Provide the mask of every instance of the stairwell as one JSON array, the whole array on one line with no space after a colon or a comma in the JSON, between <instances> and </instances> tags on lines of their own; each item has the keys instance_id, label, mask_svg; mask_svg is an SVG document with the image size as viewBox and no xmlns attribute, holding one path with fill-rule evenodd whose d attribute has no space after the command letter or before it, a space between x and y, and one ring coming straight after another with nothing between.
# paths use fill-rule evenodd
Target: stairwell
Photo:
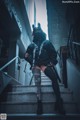
<instances>
[{"instance_id":1,"label":"stairwell","mask_svg":"<svg viewBox=\"0 0 80 120\"><path fill-rule=\"evenodd\" d=\"M69 88L64 88L64 86L63 84L59 84L61 95L64 101L64 106L66 113L66 115L60 115L55 113L54 108L55 100L55 96L54 92L52 88L51 82L48 77L45 76L43 72L41 75L42 79L41 84L42 97L43 109L43 113L42 115L38 115L36 114L37 106L36 88L34 81L33 80L31 86L17 85L11 85L11 90L7 90L9 91L3 95L2 100L0 104L0 113L7 113L7 119L12 120L19 120L17 119L24 120L58 120L62 119L71 120L77 120L75 119L80 118L80 116L78 112L78 108L77 104L74 100L73 96L73 92L68 89Z\"/></svg>"}]
</instances>

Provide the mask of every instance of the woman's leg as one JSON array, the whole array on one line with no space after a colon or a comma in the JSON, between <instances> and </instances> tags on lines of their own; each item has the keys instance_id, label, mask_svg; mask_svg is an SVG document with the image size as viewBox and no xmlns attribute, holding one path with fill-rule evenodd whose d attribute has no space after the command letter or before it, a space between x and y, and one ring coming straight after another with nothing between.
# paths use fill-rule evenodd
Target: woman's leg
<instances>
[{"instance_id":1,"label":"woman's leg","mask_svg":"<svg viewBox=\"0 0 80 120\"><path fill-rule=\"evenodd\" d=\"M41 66L41 69L45 74L47 76L51 79L52 83L52 87L56 96L56 100L60 98L60 92L58 83L57 78L57 76L55 74L54 69L53 69L50 67L43 66L42 68Z\"/></svg>"},{"instance_id":2,"label":"woman's leg","mask_svg":"<svg viewBox=\"0 0 80 120\"><path fill-rule=\"evenodd\" d=\"M54 91L56 97L55 110L60 113L63 114L65 113L63 105L63 101L60 94L60 91L58 83L56 74L55 73L54 69L53 69L50 67L43 66L42 68L41 66L41 69L45 74L47 76L51 79L52 83L52 87Z\"/></svg>"},{"instance_id":3,"label":"woman's leg","mask_svg":"<svg viewBox=\"0 0 80 120\"><path fill-rule=\"evenodd\" d=\"M35 66L33 69L34 78L36 87L37 87L36 96L37 94L37 114L42 114L43 112L42 100L41 89L41 71L39 67Z\"/></svg>"}]
</instances>

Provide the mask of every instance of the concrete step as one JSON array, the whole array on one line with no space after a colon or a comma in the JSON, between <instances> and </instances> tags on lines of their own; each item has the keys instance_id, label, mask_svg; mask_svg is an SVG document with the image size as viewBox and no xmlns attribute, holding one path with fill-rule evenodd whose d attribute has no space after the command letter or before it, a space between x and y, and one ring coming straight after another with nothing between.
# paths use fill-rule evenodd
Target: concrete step
<instances>
[{"instance_id":1,"label":"concrete step","mask_svg":"<svg viewBox=\"0 0 80 120\"><path fill-rule=\"evenodd\" d=\"M47 84L45 83L50 84L52 84L52 81L51 80L47 78L45 79L46 78L41 78L41 83L43 84ZM58 79L57 81L59 82Z\"/></svg>"},{"instance_id":2,"label":"concrete step","mask_svg":"<svg viewBox=\"0 0 80 120\"><path fill-rule=\"evenodd\" d=\"M12 89L10 90L16 90L29 89L36 89L37 86L35 85L29 85L31 86L23 85L12 85L11 87ZM41 85L41 89L52 89L52 85ZM60 89L64 89L64 92L66 90L70 91L70 89L66 88L65 89L63 85L59 86Z\"/></svg>"},{"instance_id":3,"label":"concrete step","mask_svg":"<svg viewBox=\"0 0 80 120\"><path fill-rule=\"evenodd\" d=\"M52 80L43 78L42 77L41 82L52 82L50 81Z\"/></svg>"},{"instance_id":4,"label":"concrete step","mask_svg":"<svg viewBox=\"0 0 80 120\"><path fill-rule=\"evenodd\" d=\"M41 79L50 80L47 76L41 76Z\"/></svg>"},{"instance_id":5,"label":"concrete step","mask_svg":"<svg viewBox=\"0 0 80 120\"><path fill-rule=\"evenodd\" d=\"M29 85L31 86L27 85L12 85L12 87L26 87L24 86L28 87L32 86L30 87L35 87L35 85ZM60 87L64 87L64 84L60 83L59 84ZM52 85L41 85L41 87L50 86Z\"/></svg>"},{"instance_id":6,"label":"concrete step","mask_svg":"<svg viewBox=\"0 0 80 120\"><path fill-rule=\"evenodd\" d=\"M52 85L52 81L49 79L43 79L42 77L41 81L41 85ZM35 85L35 80L33 78L31 85ZM63 83L62 85L64 86Z\"/></svg>"},{"instance_id":7,"label":"concrete step","mask_svg":"<svg viewBox=\"0 0 80 120\"><path fill-rule=\"evenodd\" d=\"M14 102L14 101L18 102L22 102L31 101L29 102L33 101L37 101L37 97L35 92L9 92L8 94L7 92L7 97L3 100L6 101L10 101ZM47 101L51 102L54 101L55 103L55 96L54 92L43 92L42 95L42 101ZM72 102L73 100L72 93L65 92L61 92L61 97L63 98L64 102ZM6 95L5 94L5 96L6 96Z\"/></svg>"},{"instance_id":8,"label":"concrete step","mask_svg":"<svg viewBox=\"0 0 80 120\"><path fill-rule=\"evenodd\" d=\"M46 82L45 80L43 81L41 81L41 85L52 85L52 82L50 80ZM33 81L31 85L35 85L35 81L34 83Z\"/></svg>"},{"instance_id":9,"label":"concrete step","mask_svg":"<svg viewBox=\"0 0 80 120\"><path fill-rule=\"evenodd\" d=\"M8 120L80 120L80 114L68 114L64 115L54 114L44 114L40 115L34 114L8 114L7 117Z\"/></svg>"},{"instance_id":10,"label":"concrete step","mask_svg":"<svg viewBox=\"0 0 80 120\"><path fill-rule=\"evenodd\" d=\"M48 78L41 78L41 85L52 85L52 81ZM32 82L33 84L31 85L35 85L35 81L34 78ZM57 80L58 82L60 81L58 80ZM64 86L64 85L63 84L63 86Z\"/></svg>"},{"instance_id":11,"label":"concrete step","mask_svg":"<svg viewBox=\"0 0 80 120\"><path fill-rule=\"evenodd\" d=\"M35 101L36 102L32 102L28 101L30 102L19 102L21 103L17 102L4 102L1 104L0 111L2 113L10 113L8 114L15 113L20 113L23 114L21 113L25 114L23 113L30 114L36 114L37 108L37 102ZM43 102L43 113L46 114L50 114L48 113L52 114L55 113L54 108L55 102ZM64 107L67 114L72 113L70 114L77 113L75 114L79 113L77 111L77 107L76 103L72 102L73 103L69 102L71 103L67 102L65 104L64 102Z\"/></svg>"},{"instance_id":12,"label":"concrete step","mask_svg":"<svg viewBox=\"0 0 80 120\"><path fill-rule=\"evenodd\" d=\"M12 90L10 91L17 92L23 92L27 91L28 92L33 92L31 91L36 92L37 88L36 86L12 86ZM53 90L52 85L47 85L45 86L41 86L41 91L44 92L53 92ZM68 88L64 88L64 86L60 86L60 92L71 92Z\"/></svg>"}]
</instances>

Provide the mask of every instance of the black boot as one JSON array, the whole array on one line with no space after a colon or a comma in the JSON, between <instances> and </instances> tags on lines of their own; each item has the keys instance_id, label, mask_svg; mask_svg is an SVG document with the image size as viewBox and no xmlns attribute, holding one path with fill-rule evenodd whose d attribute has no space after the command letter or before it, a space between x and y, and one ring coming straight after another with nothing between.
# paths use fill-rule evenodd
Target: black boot
<instances>
[{"instance_id":1,"label":"black boot","mask_svg":"<svg viewBox=\"0 0 80 120\"><path fill-rule=\"evenodd\" d=\"M37 114L42 114L43 112L43 107L42 102L43 101L39 100L37 102Z\"/></svg>"},{"instance_id":2,"label":"black boot","mask_svg":"<svg viewBox=\"0 0 80 120\"><path fill-rule=\"evenodd\" d=\"M56 98L60 98L60 91L57 79L57 74L56 76L55 72L51 67L47 67L44 72L46 76L50 78L52 82L52 87L56 96Z\"/></svg>"},{"instance_id":3,"label":"black boot","mask_svg":"<svg viewBox=\"0 0 80 120\"><path fill-rule=\"evenodd\" d=\"M63 101L60 94L60 91L57 79L57 74L56 76L54 69L53 71L51 67L47 67L44 72L46 75L47 76L51 79L52 83L52 86L56 97L55 110L57 113L61 114L65 114L65 111L63 105Z\"/></svg>"},{"instance_id":4,"label":"black boot","mask_svg":"<svg viewBox=\"0 0 80 120\"><path fill-rule=\"evenodd\" d=\"M63 102L62 98L61 98L57 100L55 104L55 111L59 114L63 114L64 116L65 112L63 104Z\"/></svg>"}]
</instances>

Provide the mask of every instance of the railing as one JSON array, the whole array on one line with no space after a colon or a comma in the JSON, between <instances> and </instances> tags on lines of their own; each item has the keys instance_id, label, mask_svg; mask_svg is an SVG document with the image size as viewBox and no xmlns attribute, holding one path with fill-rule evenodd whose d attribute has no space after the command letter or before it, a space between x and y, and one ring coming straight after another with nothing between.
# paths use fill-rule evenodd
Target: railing
<instances>
[{"instance_id":1,"label":"railing","mask_svg":"<svg viewBox=\"0 0 80 120\"><path fill-rule=\"evenodd\" d=\"M0 72L1 71L7 67L8 66L14 61L18 58L19 60L21 59L17 56L15 57L7 63L2 67L0 68Z\"/></svg>"},{"instance_id":2,"label":"railing","mask_svg":"<svg viewBox=\"0 0 80 120\"><path fill-rule=\"evenodd\" d=\"M75 39L76 41L73 40L73 38L74 26L76 25L72 24L70 26L69 32L67 45L68 49L68 55L76 64L76 65L80 66L80 43L79 42L80 40L76 40L76 37Z\"/></svg>"},{"instance_id":3,"label":"railing","mask_svg":"<svg viewBox=\"0 0 80 120\"><path fill-rule=\"evenodd\" d=\"M7 63L2 67L0 69L0 78L1 76L0 83L0 95L4 89L10 82L14 84L22 84L20 82L13 77L8 74L7 75L4 71L3 73L3 69L4 69L8 66L18 58L19 60L21 59L17 56L15 57Z\"/></svg>"},{"instance_id":4,"label":"railing","mask_svg":"<svg viewBox=\"0 0 80 120\"><path fill-rule=\"evenodd\" d=\"M70 40L69 49L69 55L72 60L79 66L80 66L80 43L78 42L72 41L74 40Z\"/></svg>"},{"instance_id":5,"label":"railing","mask_svg":"<svg viewBox=\"0 0 80 120\"><path fill-rule=\"evenodd\" d=\"M76 42L71 42L75 45L76 45L80 46L80 43Z\"/></svg>"}]
</instances>

